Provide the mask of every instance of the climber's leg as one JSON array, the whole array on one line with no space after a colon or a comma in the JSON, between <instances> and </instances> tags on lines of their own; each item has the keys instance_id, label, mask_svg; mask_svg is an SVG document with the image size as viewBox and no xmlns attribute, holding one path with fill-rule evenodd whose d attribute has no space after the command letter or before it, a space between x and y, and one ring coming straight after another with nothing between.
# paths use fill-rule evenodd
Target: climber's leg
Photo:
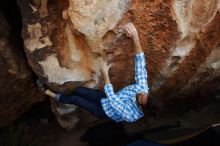
<instances>
[{"instance_id":1,"label":"climber's leg","mask_svg":"<svg viewBox=\"0 0 220 146\"><path fill-rule=\"evenodd\" d=\"M100 102L95 102L84 98L84 97L72 95L68 96L59 94L56 94L56 98L57 98L59 102L69 104L73 104L78 106L83 109L84 109L92 114L97 117L103 118L107 118L107 116L104 111L101 104L101 100L98 101Z\"/></svg>"},{"instance_id":2,"label":"climber's leg","mask_svg":"<svg viewBox=\"0 0 220 146\"><path fill-rule=\"evenodd\" d=\"M79 106L79 107L84 109L89 112L95 116L102 118L107 118L107 116L104 111L101 104L101 97L104 97L102 92L102 95L101 94L101 92L99 92L100 94L97 94L98 92L89 92L89 95L90 93L91 97L95 97L96 94L97 96L99 97L95 99L97 100L88 100L87 98L79 96L73 95L69 95L69 96L58 93L56 93L52 91L42 83L43 82L39 80L38 79L36 83L40 90L46 94L47 95L53 98L62 103L71 104L73 104ZM84 90L80 90L80 92L83 91L81 92L90 91L88 90L90 89L86 90L82 89ZM76 91L79 93L79 90ZM92 89L90 90L91 91L92 91ZM88 93L86 94L88 95Z\"/></svg>"},{"instance_id":3,"label":"climber's leg","mask_svg":"<svg viewBox=\"0 0 220 146\"><path fill-rule=\"evenodd\" d=\"M94 89L83 87L77 87L77 89L76 87L72 93L72 95L80 96L85 98L91 101L98 102L100 102L100 99L104 97L106 97L105 93L100 90Z\"/></svg>"}]
</instances>

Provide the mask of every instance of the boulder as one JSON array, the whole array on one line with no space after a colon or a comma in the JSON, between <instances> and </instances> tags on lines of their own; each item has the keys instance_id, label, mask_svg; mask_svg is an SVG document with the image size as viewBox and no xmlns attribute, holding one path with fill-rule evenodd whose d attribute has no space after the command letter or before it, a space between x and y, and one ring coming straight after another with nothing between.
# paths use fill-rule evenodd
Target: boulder
<instances>
[{"instance_id":1,"label":"boulder","mask_svg":"<svg viewBox=\"0 0 220 146\"><path fill-rule=\"evenodd\" d=\"M22 43L22 39L20 40L20 44L16 42L18 38L15 37L19 35L14 35L14 30L10 26L9 22L6 19L4 15L0 11L0 71L1 69L0 78L0 128L1 128L9 124L22 115L22 113L29 109L33 104L43 100L44 95L40 93L35 85L34 79L34 75L26 61L22 49L23 51Z\"/></svg>"},{"instance_id":2,"label":"boulder","mask_svg":"<svg viewBox=\"0 0 220 146\"><path fill-rule=\"evenodd\" d=\"M121 26L128 22L133 22L139 33L141 44L143 48L147 62L148 80L151 92L164 102L169 101L175 98L194 96L202 96L206 97L217 93L219 86L219 44L220 40L219 35L219 20L220 16L219 11L219 0L185 1L170 0L162 1L117 0L113 1L105 0L101 1L91 0L58 0L54 1L36 0L31 1L26 0L25 2L18 1L22 15L23 23L23 37L25 46L25 50L30 65L37 75L53 88L61 92L67 92L71 90L75 87L91 80L95 81L94 88L101 88L103 84L99 64L100 57L112 63L112 67L110 71L111 80L116 90L121 88L134 82L134 76L133 45L131 40L118 30ZM207 84L212 82L212 86ZM202 94L204 90L206 94Z\"/></svg>"},{"instance_id":3,"label":"boulder","mask_svg":"<svg viewBox=\"0 0 220 146\"><path fill-rule=\"evenodd\" d=\"M159 1L151 0L147 1L135 0L58 0L17 0L21 12L23 25L22 30L22 34L24 45L24 49L27 56L28 63L35 74L55 91L67 94L71 92L74 88L92 81L89 87L102 89L103 85L103 79L99 65L100 60L104 59L113 64L110 70L110 77L116 91L130 84L134 83L134 58L133 45L131 39L119 31L121 26L131 21L136 27L139 33L140 41L144 51L147 62L147 72L151 98L159 101L161 105L161 111L175 111L174 113L190 110L196 107L200 108L209 103L215 103L220 101L218 100L220 85L220 0L181 0L167 0ZM16 72L13 66L4 73ZM53 102L54 107L57 108L57 104ZM3 64L14 64L5 62Z\"/></svg>"}]
</instances>

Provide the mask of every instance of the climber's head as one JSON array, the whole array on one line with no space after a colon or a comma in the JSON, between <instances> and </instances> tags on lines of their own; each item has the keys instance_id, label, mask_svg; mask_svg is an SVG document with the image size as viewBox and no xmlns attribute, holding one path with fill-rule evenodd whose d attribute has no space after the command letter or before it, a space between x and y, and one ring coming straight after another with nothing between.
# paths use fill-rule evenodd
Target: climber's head
<instances>
[{"instance_id":1,"label":"climber's head","mask_svg":"<svg viewBox=\"0 0 220 146\"><path fill-rule=\"evenodd\" d=\"M146 105L148 101L149 95L148 93L140 92L142 93L137 93L136 95L136 99L139 105L144 106Z\"/></svg>"}]
</instances>

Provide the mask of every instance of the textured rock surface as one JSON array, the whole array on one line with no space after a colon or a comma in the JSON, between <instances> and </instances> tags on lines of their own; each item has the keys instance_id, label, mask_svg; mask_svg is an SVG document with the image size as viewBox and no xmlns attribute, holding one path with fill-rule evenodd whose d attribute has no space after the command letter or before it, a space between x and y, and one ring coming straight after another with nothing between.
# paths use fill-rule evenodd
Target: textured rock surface
<instances>
[{"instance_id":1,"label":"textured rock surface","mask_svg":"<svg viewBox=\"0 0 220 146\"><path fill-rule=\"evenodd\" d=\"M110 71L110 76L116 90L134 82L134 76L132 44L131 40L118 31L119 26L127 22L133 22L139 33L141 44L147 57L148 79L152 97L159 99L166 109L169 107L178 107L174 110L190 109L199 102L201 106L206 104L207 101L216 102L213 96L218 97L220 85L220 11L220 0L159 0L158 1L152 0L105 0L101 1L95 0L55 0L44 3L39 0L17 0L21 11L23 23L23 36L25 47L25 51L29 64L35 73L53 89L57 91L67 93L77 86L91 80L95 80L96 84L93 87L101 88L103 84L98 62L101 57L113 63L112 67Z\"/></svg>"},{"instance_id":2,"label":"textured rock surface","mask_svg":"<svg viewBox=\"0 0 220 146\"><path fill-rule=\"evenodd\" d=\"M141 42L148 60L148 69L149 83L153 91L163 90L159 92L159 96L165 96L164 92L168 91L163 88L164 84L169 91L168 97L171 98L182 93L191 83L190 79L195 82L197 74L203 70L205 64L212 66L209 60L213 60L215 65L214 69L217 73L219 68L218 61L219 56L217 55L212 59L211 51L218 52L219 42L219 0L187 1L188 0L180 1L176 0L170 1L130 1L126 0L120 1L111 1L107 0L103 1L89 0L67 0L63 1L49 1L44 9L47 9L48 14L45 18L40 17L41 8L39 4L27 1L19 4L23 15L23 35L29 62L31 66L38 76L45 79L49 83L53 83L53 85L65 85L64 83L72 82L74 84L91 80L95 80L98 86L101 84L101 76L97 61L102 57L114 63L111 72L111 78L117 89L133 82L133 74L132 45L129 39L117 31L119 25L129 21L133 22L139 31ZM125 67L128 74L124 76Z\"/></svg>"},{"instance_id":3,"label":"textured rock surface","mask_svg":"<svg viewBox=\"0 0 220 146\"><path fill-rule=\"evenodd\" d=\"M170 57L167 59L166 63L161 72L159 79L154 81L155 88L153 88L157 93L158 96L165 96L164 101L170 98L191 97L208 97L218 93L220 91L218 89L220 85L219 75L219 66L220 60L219 52L220 32L219 30L220 26L219 1L214 0L208 1L202 0L204 1L173 1L173 15L175 20L178 25L178 29L181 33L179 38L177 41L175 46L170 53Z\"/></svg>"},{"instance_id":4,"label":"textured rock surface","mask_svg":"<svg viewBox=\"0 0 220 146\"><path fill-rule=\"evenodd\" d=\"M15 37L19 35L13 35L15 31L10 26L8 22L0 11L0 71L1 69L0 78L0 128L7 125L12 122L17 118L25 111L29 109L33 104L42 100L43 95L39 94L39 92L36 87L33 81L33 74L30 69L30 68L24 58L24 54L21 53L22 46L15 42L20 39Z\"/></svg>"}]
</instances>

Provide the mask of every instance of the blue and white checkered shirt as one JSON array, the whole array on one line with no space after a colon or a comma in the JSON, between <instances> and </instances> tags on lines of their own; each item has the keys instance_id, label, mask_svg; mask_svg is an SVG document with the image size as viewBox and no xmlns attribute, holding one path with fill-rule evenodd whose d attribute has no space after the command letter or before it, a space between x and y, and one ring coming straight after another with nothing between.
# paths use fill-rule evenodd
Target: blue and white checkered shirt
<instances>
[{"instance_id":1,"label":"blue and white checkered shirt","mask_svg":"<svg viewBox=\"0 0 220 146\"><path fill-rule=\"evenodd\" d=\"M144 114L140 108L138 107L136 99L136 94L141 92L145 92L148 93L149 87L148 89L147 78L146 64L145 59L143 51L142 53L136 54L135 57L135 78L136 84L130 85L126 87L119 91L120 92L114 93L114 92L112 84L106 84L104 88L107 98L102 98L101 100L102 106L107 116L117 122L123 121L132 122L133 122L144 116Z\"/></svg>"}]
</instances>

